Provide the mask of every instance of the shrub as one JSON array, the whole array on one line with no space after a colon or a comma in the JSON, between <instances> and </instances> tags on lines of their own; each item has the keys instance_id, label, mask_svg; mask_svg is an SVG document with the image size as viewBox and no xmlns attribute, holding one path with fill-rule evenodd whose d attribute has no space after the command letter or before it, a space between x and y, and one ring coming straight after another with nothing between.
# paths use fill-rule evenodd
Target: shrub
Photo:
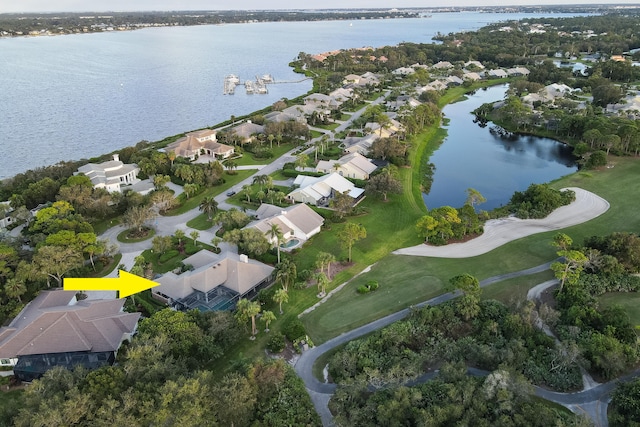
<instances>
[{"instance_id":1,"label":"shrub","mask_svg":"<svg viewBox=\"0 0 640 427\"><path fill-rule=\"evenodd\" d=\"M367 282L367 285L370 291L374 291L378 289L379 285L379 283L378 282L374 280L369 280L371 281Z\"/></svg>"},{"instance_id":2,"label":"shrub","mask_svg":"<svg viewBox=\"0 0 640 427\"><path fill-rule=\"evenodd\" d=\"M179 255L179 252L176 250L170 250L159 256L158 260L161 264L166 262L172 258Z\"/></svg>"},{"instance_id":3,"label":"shrub","mask_svg":"<svg viewBox=\"0 0 640 427\"><path fill-rule=\"evenodd\" d=\"M283 331L287 339L288 339L292 342L306 335L306 331L302 323L299 319L295 318L286 323L283 328Z\"/></svg>"},{"instance_id":4,"label":"shrub","mask_svg":"<svg viewBox=\"0 0 640 427\"><path fill-rule=\"evenodd\" d=\"M369 287L365 285L362 285L357 288L357 292L361 294L365 294L369 292L371 292L370 291Z\"/></svg>"},{"instance_id":5,"label":"shrub","mask_svg":"<svg viewBox=\"0 0 640 427\"><path fill-rule=\"evenodd\" d=\"M271 336L267 343L267 348L270 352L275 353L279 353L283 351L285 347L285 339L284 335L279 332L274 332Z\"/></svg>"}]
</instances>

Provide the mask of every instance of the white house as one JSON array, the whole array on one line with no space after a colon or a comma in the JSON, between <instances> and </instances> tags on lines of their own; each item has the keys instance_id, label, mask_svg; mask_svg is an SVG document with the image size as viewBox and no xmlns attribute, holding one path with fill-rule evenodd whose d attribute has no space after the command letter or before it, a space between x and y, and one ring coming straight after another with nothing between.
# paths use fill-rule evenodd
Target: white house
<instances>
[{"instance_id":1,"label":"white house","mask_svg":"<svg viewBox=\"0 0 640 427\"><path fill-rule=\"evenodd\" d=\"M336 173L332 173L321 177L313 177L302 175L298 175L293 184L300 186L286 196L290 200L302 203L307 203L318 206L327 206L330 200L334 197L336 193L346 193L354 199L360 198L364 192L364 189L359 188L345 178Z\"/></svg>"},{"instance_id":2,"label":"white house","mask_svg":"<svg viewBox=\"0 0 640 427\"><path fill-rule=\"evenodd\" d=\"M316 166L316 172L328 174L326 173L336 172L342 176L349 178L364 180L369 179L370 174L378 167L371 162L372 161L358 152L354 152L346 155L337 160L333 161L320 160Z\"/></svg>"},{"instance_id":3,"label":"white house","mask_svg":"<svg viewBox=\"0 0 640 427\"><path fill-rule=\"evenodd\" d=\"M82 166L78 168L78 172L88 176L95 188L103 188L110 192L121 192L123 186L129 186L137 183L140 181L137 177L140 168L135 164L125 164L119 160L119 154L113 154L113 160L98 164L90 163Z\"/></svg>"},{"instance_id":4,"label":"white house","mask_svg":"<svg viewBox=\"0 0 640 427\"><path fill-rule=\"evenodd\" d=\"M341 146L346 153L359 153L363 155L368 154L370 148L375 141L380 138L378 134L369 134L362 137L349 137L345 138L341 144Z\"/></svg>"},{"instance_id":5,"label":"white house","mask_svg":"<svg viewBox=\"0 0 640 427\"><path fill-rule=\"evenodd\" d=\"M295 204L286 208L282 208L277 206L263 203L257 210L256 213L258 220L249 224L244 228L255 228L264 233L269 241L273 244L277 243L275 238L269 236L268 233L275 224L283 235L282 248L291 249L299 246L316 234L319 233L324 222L324 218L304 203Z\"/></svg>"}]
</instances>

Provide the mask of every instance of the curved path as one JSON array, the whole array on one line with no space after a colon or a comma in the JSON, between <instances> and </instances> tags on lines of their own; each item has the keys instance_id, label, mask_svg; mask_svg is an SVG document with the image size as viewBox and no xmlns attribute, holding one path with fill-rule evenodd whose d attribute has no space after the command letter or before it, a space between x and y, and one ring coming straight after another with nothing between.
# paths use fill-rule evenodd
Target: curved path
<instances>
[{"instance_id":1,"label":"curved path","mask_svg":"<svg viewBox=\"0 0 640 427\"><path fill-rule=\"evenodd\" d=\"M408 316L413 308L407 308L340 335L304 352L296 362L294 368L303 381L322 420L323 426L333 426L333 418L328 408L328 402L337 388L337 384L320 382L313 374L313 366L320 356L343 344L385 327ZM606 383L574 393L561 393L534 386L536 395L564 406L577 413L583 413L590 416L595 425L601 427L608 426L606 409L610 398L610 394L620 382L626 382L640 376L640 370L636 370L628 375ZM536 267L516 272L491 277L480 282L481 287L510 278L534 274L549 269L551 262ZM447 293L413 306L415 308L439 304L457 297L459 293ZM432 379L434 373L429 373L409 383L413 385ZM471 368L469 372L473 375L486 375L487 372Z\"/></svg>"},{"instance_id":2,"label":"curved path","mask_svg":"<svg viewBox=\"0 0 640 427\"><path fill-rule=\"evenodd\" d=\"M543 232L557 230L588 221L606 212L610 206L608 202L595 194L579 188L569 188L576 193L576 200L569 205L557 209L544 220L523 220L512 218L488 221L485 227L485 234L468 242L438 247L423 245L397 250L394 254L455 258L462 258L480 255L511 241L530 235ZM408 316L410 309L405 309L345 333L305 352L296 362L295 370L303 380L325 427L333 425L332 416L328 408L328 402L336 388L335 384L323 383L314 377L312 370L317 359L325 353L343 344L377 330ZM583 412L589 415L598 426L607 426L606 405L609 399L609 395L619 381L627 381L639 375L639 370L626 377L575 393L559 393L536 387L536 395L563 405L577 412ZM480 282L481 287L510 278L532 274L549 269L550 262L527 270L494 276ZM448 293L418 304L416 307L439 304L457 297L458 293ZM426 380L432 376L426 375L421 380Z\"/></svg>"},{"instance_id":3,"label":"curved path","mask_svg":"<svg viewBox=\"0 0 640 427\"><path fill-rule=\"evenodd\" d=\"M465 258L484 254L511 241L534 234L561 229L586 222L599 216L606 212L610 206L606 200L595 194L581 188L571 187L576 195L576 200L570 204L559 208L543 219L520 219L512 217L487 221L484 227L484 233L476 238L463 243L455 243L442 246L432 246L424 244L412 247L400 249L393 252L394 254L446 258Z\"/></svg>"}]
</instances>

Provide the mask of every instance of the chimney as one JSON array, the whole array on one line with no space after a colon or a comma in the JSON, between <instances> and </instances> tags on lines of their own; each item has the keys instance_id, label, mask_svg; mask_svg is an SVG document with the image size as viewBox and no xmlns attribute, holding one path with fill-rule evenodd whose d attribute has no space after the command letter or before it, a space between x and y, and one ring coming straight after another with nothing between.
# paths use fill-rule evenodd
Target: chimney
<instances>
[{"instance_id":1,"label":"chimney","mask_svg":"<svg viewBox=\"0 0 640 427\"><path fill-rule=\"evenodd\" d=\"M239 257L240 261L244 263L248 263L248 256L244 254L240 254Z\"/></svg>"},{"instance_id":2,"label":"chimney","mask_svg":"<svg viewBox=\"0 0 640 427\"><path fill-rule=\"evenodd\" d=\"M113 160L115 161L119 161L119 154L113 154Z\"/></svg>"}]
</instances>

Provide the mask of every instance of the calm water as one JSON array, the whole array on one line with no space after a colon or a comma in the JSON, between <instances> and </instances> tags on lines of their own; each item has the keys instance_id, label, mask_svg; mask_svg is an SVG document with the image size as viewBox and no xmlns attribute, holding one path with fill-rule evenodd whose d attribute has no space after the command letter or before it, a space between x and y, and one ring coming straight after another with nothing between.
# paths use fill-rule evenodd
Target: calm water
<instances>
[{"instance_id":1,"label":"calm water","mask_svg":"<svg viewBox=\"0 0 640 427\"><path fill-rule=\"evenodd\" d=\"M515 191L524 191L531 183L545 183L573 172L577 170L571 148L552 139L527 136L518 137L514 140L506 140L492 135L489 131L491 123L483 129L473 122L475 116L469 113L484 103L496 101L504 98L506 86L498 86L478 91L467 100L446 106L443 112L450 121L447 127L448 136L429 161L437 166L430 194L422 196L429 209L446 205L460 208L466 200L466 190L471 187L477 190L488 200L477 207L483 210L489 210L507 203Z\"/></svg>"},{"instance_id":2,"label":"calm water","mask_svg":"<svg viewBox=\"0 0 640 427\"><path fill-rule=\"evenodd\" d=\"M301 77L293 73L287 64L301 52L313 53L351 47L394 45L404 41L428 43L435 34L477 29L488 23L544 15L510 14L449 13L434 14L432 18L391 20L313 22L309 23L272 23L144 29L136 31L49 37L0 39L0 151L0 179L28 169L67 159L88 158L134 144L143 139L153 141L182 132L204 127L263 108L284 97L291 98L304 94L310 89L311 83L271 85L269 95L246 95L241 89L233 96L222 96L222 84L225 74L237 74L243 81L269 72L278 81L296 80Z\"/></svg>"}]
</instances>

